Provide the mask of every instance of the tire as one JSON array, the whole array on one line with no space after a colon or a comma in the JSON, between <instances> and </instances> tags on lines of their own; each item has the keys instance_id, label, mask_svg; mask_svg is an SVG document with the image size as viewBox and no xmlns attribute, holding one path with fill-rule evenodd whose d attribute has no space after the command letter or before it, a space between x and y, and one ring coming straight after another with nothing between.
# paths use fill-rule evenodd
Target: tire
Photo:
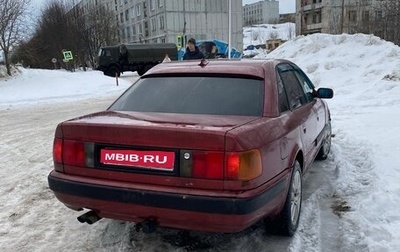
<instances>
[{"instance_id":1,"label":"tire","mask_svg":"<svg viewBox=\"0 0 400 252\"><path fill-rule=\"evenodd\" d=\"M327 159L329 153L331 148L331 134L332 136L331 128L331 124L328 124L327 127L328 127L327 132L328 130L327 134L322 143L319 151L316 157L317 160L323 160Z\"/></svg>"},{"instance_id":2,"label":"tire","mask_svg":"<svg viewBox=\"0 0 400 252\"><path fill-rule=\"evenodd\" d=\"M289 236L293 236L297 229L298 228L301 210L302 192L302 175L300 163L296 160L292 173L290 181L288 193L285 202L283 209L277 217L271 220L266 220L265 224L267 231L277 234L282 235Z\"/></svg>"},{"instance_id":3,"label":"tire","mask_svg":"<svg viewBox=\"0 0 400 252\"><path fill-rule=\"evenodd\" d=\"M145 73L144 69L140 68L142 69L137 70L138 75L141 76Z\"/></svg>"},{"instance_id":4,"label":"tire","mask_svg":"<svg viewBox=\"0 0 400 252\"><path fill-rule=\"evenodd\" d=\"M119 68L115 66L112 66L108 68L107 71L106 75L111 77L115 77L117 74L117 77L120 77L121 73Z\"/></svg>"}]
</instances>

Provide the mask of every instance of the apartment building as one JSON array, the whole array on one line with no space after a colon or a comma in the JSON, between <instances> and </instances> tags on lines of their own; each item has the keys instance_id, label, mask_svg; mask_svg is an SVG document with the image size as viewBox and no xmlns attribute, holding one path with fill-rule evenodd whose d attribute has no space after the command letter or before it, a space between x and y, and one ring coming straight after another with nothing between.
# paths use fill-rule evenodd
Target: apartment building
<instances>
[{"instance_id":1,"label":"apartment building","mask_svg":"<svg viewBox=\"0 0 400 252\"><path fill-rule=\"evenodd\" d=\"M296 2L296 34L301 35L315 33L326 33L333 34L348 33L350 34L358 32L371 33L373 28L373 24L380 20L382 17L382 12L373 7L375 2L380 0L301 0Z\"/></svg>"},{"instance_id":2,"label":"apartment building","mask_svg":"<svg viewBox=\"0 0 400 252\"><path fill-rule=\"evenodd\" d=\"M243 6L243 26L250 26L254 24L258 24L269 23L271 24L278 23L280 18L279 13L279 1L273 0L265 0L261 1L251 4L247 4Z\"/></svg>"},{"instance_id":3,"label":"apartment building","mask_svg":"<svg viewBox=\"0 0 400 252\"><path fill-rule=\"evenodd\" d=\"M84 8L90 4L107 6L106 9L115 11L115 20L118 24L118 29L120 43L175 43L179 46L185 46L186 42L191 36L198 40L217 39L227 41L229 40L229 5L231 8L231 43L234 48L243 48L242 21L242 0L81 0L78 5Z\"/></svg>"}]
</instances>

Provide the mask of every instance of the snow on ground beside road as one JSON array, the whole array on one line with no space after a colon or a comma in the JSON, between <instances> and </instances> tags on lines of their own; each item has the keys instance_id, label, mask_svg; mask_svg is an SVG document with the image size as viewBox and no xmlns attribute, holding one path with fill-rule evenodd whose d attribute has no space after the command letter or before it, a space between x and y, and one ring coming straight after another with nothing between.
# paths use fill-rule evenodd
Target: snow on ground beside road
<instances>
[{"instance_id":1,"label":"snow on ground beside road","mask_svg":"<svg viewBox=\"0 0 400 252\"><path fill-rule=\"evenodd\" d=\"M286 251L397 251L400 246L400 162L397 156L400 151L400 52L399 47L371 35L336 35L316 34L307 36L301 36L289 41L268 55L260 53L257 58L275 57L288 59L298 64L318 87L334 88L335 97L327 101L331 109L333 133L337 135L333 140L332 151L326 162L315 162L308 176L315 179L306 179L309 193L305 195L299 229L293 238L268 237L258 228L251 232L230 236L207 236L201 234L200 242L213 240L218 251ZM2 181L0 188L0 251L41 251L48 250L71 251L185 251L178 244L186 242L177 232L164 229L151 235L136 234L132 223L104 220L90 226L81 224L76 221L78 214L60 204L48 189L46 177L52 166L51 147L56 124L70 118L105 108L139 76L129 73L119 79L119 86L115 86L115 79L94 71L72 73L60 70L21 69L21 74L0 81L0 174Z\"/></svg>"},{"instance_id":2,"label":"snow on ground beside road","mask_svg":"<svg viewBox=\"0 0 400 252\"><path fill-rule=\"evenodd\" d=\"M131 73L125 73L119 80L118 87L115 78L106 77L101 71L77 71L73 73L65 70L53 70L27 69L22 68L18 68L20 73L1 82L0 107L9 107L23 105L30 105L40 103L69 102L70 101L85 99L88 97L100 97L114 93L120 93L128 87L138 75Z\"/></svg>"}]
</instances>

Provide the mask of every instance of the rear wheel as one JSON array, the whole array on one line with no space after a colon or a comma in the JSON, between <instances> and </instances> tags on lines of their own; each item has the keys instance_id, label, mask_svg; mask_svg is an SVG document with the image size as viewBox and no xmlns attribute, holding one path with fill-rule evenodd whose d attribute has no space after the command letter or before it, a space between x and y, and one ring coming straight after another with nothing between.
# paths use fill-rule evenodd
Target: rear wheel
<instances>
[{"instance_id":1,"label":"rear wheel","mask_svg":"<svg viewBox=\"0 0 400 252\"><path fill-rule=\"evenodd\" d=\"M286 199L285 204L280 214L275 219L266 221L266 229L271 232L281 234L281 235L292 236L298 228L300 216L301 209L302 193L302 175L300 163L296 160L292 173L288 193Z\"/></svg>"},{"instance_id":2,"label":"rear wheel","mask_svg":"<svg viewBox=\"0 0 400 252\"><path fill-rule=\"evenodd\" d=\"M141 69L137 70L138 75L141 76L145 73L145 71L142 67Z\"/></svg>"},{"instance_id":3,"label":"rear wheel","mask_svg":"<svg viewBox=\"0 0 400 252\"><path fill-rule=\"evenodd\" d=\"M116 77L114 76L120 77L120 75L121 73L119 68L115 66L112 66L108 68L107 71L106 75L112 77Z\"/></svg>"},{"instance_id":4,"label":"rear wheel","mask_svg":"<svg viewBox=\"0 0 400 252\"><path fill-rule=\"evenodd\" d=\"M331 138L332 134L331 130L331 126L332 125L328 124L327 134L321 145L320 149L316 157L316 159L320 160L324 160L327 159L329 153L331 148Z\"/></svg>"}]
</instances>

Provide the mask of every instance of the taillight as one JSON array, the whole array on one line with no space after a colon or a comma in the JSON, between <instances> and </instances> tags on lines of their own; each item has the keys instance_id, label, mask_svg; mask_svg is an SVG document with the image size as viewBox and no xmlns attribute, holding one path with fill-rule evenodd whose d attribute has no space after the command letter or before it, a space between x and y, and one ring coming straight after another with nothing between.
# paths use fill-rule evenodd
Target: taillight
<instances>
[{"instance_id":1,"label":"taillight","mask_svg":"<svg viewBox=\"0 0 400 252\"><path fill-rule=\"evenodd\" d=\"M53 161L57 163L62 163L62 139L56 138L55 137L53 144Z\"/></svg>"},{"instance_id":2,"label":"taillight","mask_svg":"<svg viewBox=\"0 0 400 252\"><path fill-rule=\"evenodd\" d=\"M240 155L237 153L227 153L226 160L225 172L226 176L227 179L231 179L233 180L238 178L240 166Z\"/></svg>"},{"instance_id":3,"label":"taillight","mask_svg":"<svg viewBox=\"0 0 400 252\"><path fill-rule=\"evenodd\" d=\"M195 178L218 179L223 179L223 172L224 154L220 152L193 152L192 157L193 158L192 163L192 171L191 175Z\"/></svg>"},{"instance_id":4,"label":"taillight","mask_svg":"<svg viewBox=\"0 0 400 252\"><path fill-rule=\"evenodd\" d=\"M94 167L94 143L87 143L78 141L70 140L64 140L59 138L55 138L53 145L53 158L56 170L63 172L63 165L66 165L82 167Z\"/></svg>"},{"instance_id":5,"label":"taillight","mask_svg":"<svg viewBox=\"0 0 400 252\"><path fill-rule=\"evenodd\" d=\"M85 166L85 155L84 144L85 143L76 141L68 140L64 140L63 149L63 161L65 165L80 166Z\"/></svg>"},{"instance_id":6,"label":"taillight","mask_svg":"<svg viewBox=\"0 0 400 252\"><path fill-rule=\"evenodd\" d=\"M247 181L255 178L261 175L262 171L262 167L261 158L260 154L258 150L252 150L245 152L231 152L227 153L226 158L226 162L225 169L226 179L232 180L236 180Z\"/></svg>"},{"instance_id":7,"label":"taillight","mask_svg":"<svg viewBox=\"0 0 400 252\"><path fill-rule=\"evenodd\" d=\"M206 179L215 179L238 180L245 181L253 179L261 175L262 169L260 151L255 150L244 152L217 152L195 151L184 150L181 154L181 161L180 165L181 169L181 176L188 177Z\"/></svg>"}]
</instances>

